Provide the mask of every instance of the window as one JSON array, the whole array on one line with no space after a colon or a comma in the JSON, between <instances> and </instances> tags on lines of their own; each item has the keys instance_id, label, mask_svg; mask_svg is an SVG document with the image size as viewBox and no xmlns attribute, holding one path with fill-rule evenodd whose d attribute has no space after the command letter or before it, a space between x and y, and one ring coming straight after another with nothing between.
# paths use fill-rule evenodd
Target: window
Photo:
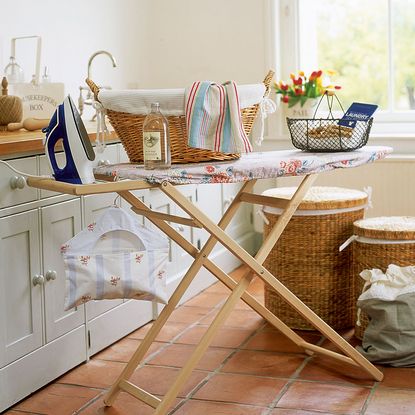
<instances>
[{"instance_id":1,"label":"window","mask_svg":"<svg viewBox=\"0 0 415 415\"><path fill-rule=\"evenodd\" d=\"M345 109L354 101L373 103L380 105L375 117L377 124L387 129L387 124L394 123L392 129L389 124L389 131L397 133L408 132L414 133L415 113L415 0L279 0L280 26L281 76L285 78L296 69L302 69L307 73L319 69L332 69L338 72L335 83L343 86L339 96Z\"/></svg>"}]
</instances>

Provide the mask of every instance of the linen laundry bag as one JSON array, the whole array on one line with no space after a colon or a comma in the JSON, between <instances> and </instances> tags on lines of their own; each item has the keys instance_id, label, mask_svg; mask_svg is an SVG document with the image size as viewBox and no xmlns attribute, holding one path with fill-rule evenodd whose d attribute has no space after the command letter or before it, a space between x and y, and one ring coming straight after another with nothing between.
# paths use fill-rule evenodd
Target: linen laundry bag
<instances>
[{"instance_id":1,"label":"linen laundry bag","mask_svg":"<svg viewBox=\"0 0 415 415\"><path fill-rule=\"evenodd\" d=\"M357 306L369 316L369 322L362 339L362 347L356 348L371 362L399 367L415 366L415 266L400 267L391 263L384 274L380 269L365 270L360 274L366 282L364 288L370 286L358 299Z\"/></svg>"},{"instance_id":2,"label":"linen laundry bag","mask_svg":"<svg viewBox=\"0 0 415 415\"><path fill-rule=\"evenodd\" d=\"M125 298L131 298L143 300L154 300L161 303L167 303L165 266L168 258L168 240L163 235L140 224L137 218L120 208L114 206L106 210L97 220L61 246L66 276L65 309L67 310L90 300Z\"/></svg>"}]
</instances>

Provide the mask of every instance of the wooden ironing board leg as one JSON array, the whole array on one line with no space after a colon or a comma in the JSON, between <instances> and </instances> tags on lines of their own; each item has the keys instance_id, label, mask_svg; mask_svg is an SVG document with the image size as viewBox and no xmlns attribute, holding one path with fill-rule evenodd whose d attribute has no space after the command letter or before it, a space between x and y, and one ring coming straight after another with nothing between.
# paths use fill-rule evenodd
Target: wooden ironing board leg
<instances>
[{"instance_id":1,"label":"wooden ironing board leg","mask_svg":"<svg viewBox=\"0 0 415 415\"><path fill-rule=\"evenodd\" d=\"M214 336L235 306L236 303L245 292L254 275L249 269L244 275L239 283L232 288L232 293L222 307L195 349L183 368L180 371L178 376L156 409L155 415L165 415L173 401L188 378L194 368L209 346ZM315 180L317 176L306 176L299 187L291 200L291 203L287 206L273 230L255 257L256 260L262 263L266 258L273 245L273 240L277 240L288 223L304 196ZM166 191L170 198L174 201L192 216L178 200ZM298 337L304 343L303 339L293 332L295 337ZM291 332L288 337L292 337ZM238 194L237 199L242 192ZM212 236L217 234L211 233Z\"/></svg>"},{"instance_id":2,"label":"wooden ironing board leg","mask_svg":"<svg viewBox=\"0 0 415 415\"><path fill-rule=\"evenodd\" d=\"M111 406L122 388L122 382L129 379L136 368L143 359L146 353L160 331L177 305L192 281L213 249L217 242L216 237L210 236L207 242L197 256L187 272L169 300L168 304L163 309L160 314L138 348L131 358L127 365L105 396L104 401L107 406ZM245 191L250 192L257 180L253 180L248 182L244 183L240 191L223 216L218 226L225 228L229 223L239 207L240 201L238 195ZM127 196L126 192L118 192L122 196ZM133 206L138 208L141 207L136 202ZM134 202L133 198L130 198L130 201Z\"/></svg>"},{"instance_id":3,"label":"wooden ironing board leg","mask_svg":"<svg viewBox=\"0 0 415 415\"><path fill-rule=\"evenodd\" d=\"M177 190L172 185L163 183L162 190L176 203L212 235L200 252L189 242L163 220L154 217L149 219L164 232L196 259L166 306L118 379L106 396L105 403L111 406L119 391L123 390L155 407L155 415L165 415L174 399L205 352L216 333L234 307L240 297L262 316L298 345L310 353L317 352L327 355L341 361L353 364L362 368L378 381L383 377L382 373L363 357L264 268L262 264L291 218L305 194L316 178L310 175L305 177L302 183L259 250L255 259L246 252L223 231L230 222L241 202L241 194L251 192L254 182L248 182L241 190L217 226L213 223ZM161 401L157 398L130 383L128 379L141 361L153 341L182 297L188 286L203 265L233 291L230 295L189 359L164 397ZM323 334L341 349L344 355L308 343L270 312L246 291L255 273L278 292L290 304ZM232 253L238 257L250 268L238 283L231 278L207 258L218 240ZM118 193L126 200L144 213L149 208L127 190Z\"/></svg>"},{"instance_id":4,"label":"wooden ironing board leg","mask_svg":"<svg viewBox=\"0 0 415 415\"><path fill-rule=\"evenodd\" d=\"M266 269L222 230L216 225L202 212L184 197L174 186L167 182L163 182L161 189L187 213L192 217L202 224L207 231L218 239L220 243L247 265L256 274L268 284L289 304L319 331L338 347L341 351L375 379L379 381L383 379L383 374L344 339L318 316ZM266 245L261 248L258 259L265 258L273 246L273 239L277 240L279 238L269 237L266 241ZM272 236L276 236L280 233L278 221L271 232ZM294 196L286 208L289 209L294 200ZM310 176L306 176L305 180Z\"/></svg>"},{"instance_id":5,"label":"wooden ironing board leg","mask_svg":"<svg viewBox=\"0 0 415 415\"><path fill-rule=\"evenodd\" d=\"M251 295L246 291L242 296L242 300L272 325L279 330L298 346L303 347L304 341L297 333L290 328L260 303ZM200 251L186 239L176 230L164 221L156 218L147 218L156 226L167 235L183 249L189 254L195 258ZM207 257L204 267L209 271L231 290L237 285L237 282L235 281L220 268L210 260ZM139 206L145 214L146 211L151 211L143 202L127 191L125 192L119 192L121 196L132 205ZM284 212L280 215L283 216Z\"/></svg>"},{"instance_id":6,"label":"wooden ironing board leg","mask_svg":"<svg viewBox=\"0 0 415 415\"><path fill-rule=\"evenodd\" d=\"M165 415L174 400L189 377L192 371L203 356L210 344L214 336L232 311L236 304L248 287L254 275L248 272L241 280L234 289L230 295L201 339L177 377L163 398L161 402L156 408L155 415Z\"/></svg>"}]
</instances>

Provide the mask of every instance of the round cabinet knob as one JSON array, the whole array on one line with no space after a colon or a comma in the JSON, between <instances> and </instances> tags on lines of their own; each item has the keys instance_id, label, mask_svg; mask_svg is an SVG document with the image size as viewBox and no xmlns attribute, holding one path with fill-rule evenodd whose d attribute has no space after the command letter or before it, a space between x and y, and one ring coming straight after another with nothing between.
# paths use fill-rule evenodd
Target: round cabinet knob
<instances>
[{"instance_id":1,"label":"round cabinet knob","mask_svg":"<svg viewBox=\"0 0 415 415\"><path fill-rule=\"evenodd\" d=\"M39 285L43 285L44 283L44 277L45 276L38 274L33 277L32 282L34 286Z\"/></svg>"},{"instance_id":2,"label":"round cabinet knob","mask_svg":"<svg viewBox=\"0 0 415 415\"><path fill-rule=\"evenodd\" d=\"M97 165L100 166L104 166L109 165L111 164L110 160L106 159L108 160L102 160L102 159L98 161Z\"/></svg>"},{"instance_id":3,"label":"round cabinet knob","mask_svg":"<svg viewBox=\"0 0 415 415\"><path fill-rule=\"evenodd\" d=\"M225 200L223 203L223 207L226 208L232 203L235 198L235 196L232 196L226 199Z\"/></svg>"},{"instance_id":4,"label":"round cabinet knob","mask_svg":"<svg viewBox=\"0 0 415 415\"><path fill-rule=\"evenodd\" d=\"M51 281L56 280L57 276L57 272L54 270L48 270L45 275L46 281Z\"/></svg>"},{"instance_id":5,"label":"round cabinet knob","mask_svg":"<svg viewBox=\"0 0 415 415\"><path fill-rule=\"evenodd\" d=\"M179 225L176 227L177 231L181 232L185 232L183 231L185 230L183 225Z\"/></svg>"},{"instance_id":6,"label":"round cabinet knob","mask_svg":"<svg viewBox=\"0 0 415 415\"><path fill-rule=\"evenodd\" d=\"M11 177L9 182L10 184L11 189L15 190L16 189L22 189L25 187L26 183L26 179L22 176L15 176Z\"/></svg>"}]
</instances>

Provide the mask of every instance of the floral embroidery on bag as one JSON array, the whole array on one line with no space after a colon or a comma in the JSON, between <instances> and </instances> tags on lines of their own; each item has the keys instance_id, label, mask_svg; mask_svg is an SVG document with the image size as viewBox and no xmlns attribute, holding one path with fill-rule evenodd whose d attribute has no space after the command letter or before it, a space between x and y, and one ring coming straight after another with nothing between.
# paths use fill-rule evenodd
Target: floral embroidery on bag
<instances>
[{"instance_id":1,"label":"floral embroidery on bag","mask_svg":"<svg viewBox=\"0 0 415 415\"><path fill-rule=\"evenodd\" d=\"M162 279L165 273L165 270L160 270L157 275L159 279Z\"/></svg>"},{"instance_id":2,"label":"floral embroidery on bag","mask_svg":"<svg viewBox=\"0 0 415 415\"><path fill-rule=\"evenodd\" d=\"M206 172L209 174L210 174L214 173L216 169L215 166L211 165L209 165L205 167Z\"/></svg>"},{"instance_id":3,"label":"floral embroidery on bag","mask_svg":"<svg viewBox=\"0 0 415 415\"><path fill-rule=\"evenodd\" d=\"M80 261L82 264L83 265L88 265L88 262L90 258L90 256L80 256Z\"/></svg>"},{"instance_id":4,"label":"floral embroidery on bag","mask_svg":"<svg viewBox=\"0 0 415 415\"><path fill-rule=\"evenodd\" d=\"M144 256L144 254L136 254L135 259L136 263L141 263L141 261Z\"/></svg>"},{"instance_id":5,"label":"floral embroidery on bag","mask_svg":"<svg viewBox=\"0 0 415 415\"><path fill-rule=\"evenodd\" d=\"M111 276L110 281L111 285L116 286L117 286L118 282L118 280L119 282L121 278L118 276Z\"/></svg>"},{"instance_id":6,"label":"floral embroidery on bag","mask_svg":"<svg viewBox=\"0 0 415 415\"><path fill-rule=\"evenodd\" d=\"M70 246L69 244L65 244L60 247L60 252L62 253L66 253L68 249Z\"/></svg>"},{"instance_id":7,"label":"floral embroidery on bag","mask_svg":"<svg viewBox=\"0 0 415 415\"><path fill-rule=\"evenodd\" d=\"M89 301L93 298L89 295L83 295L81 298L81 299L84 303Z\"/></svg>"}]
</instances>

